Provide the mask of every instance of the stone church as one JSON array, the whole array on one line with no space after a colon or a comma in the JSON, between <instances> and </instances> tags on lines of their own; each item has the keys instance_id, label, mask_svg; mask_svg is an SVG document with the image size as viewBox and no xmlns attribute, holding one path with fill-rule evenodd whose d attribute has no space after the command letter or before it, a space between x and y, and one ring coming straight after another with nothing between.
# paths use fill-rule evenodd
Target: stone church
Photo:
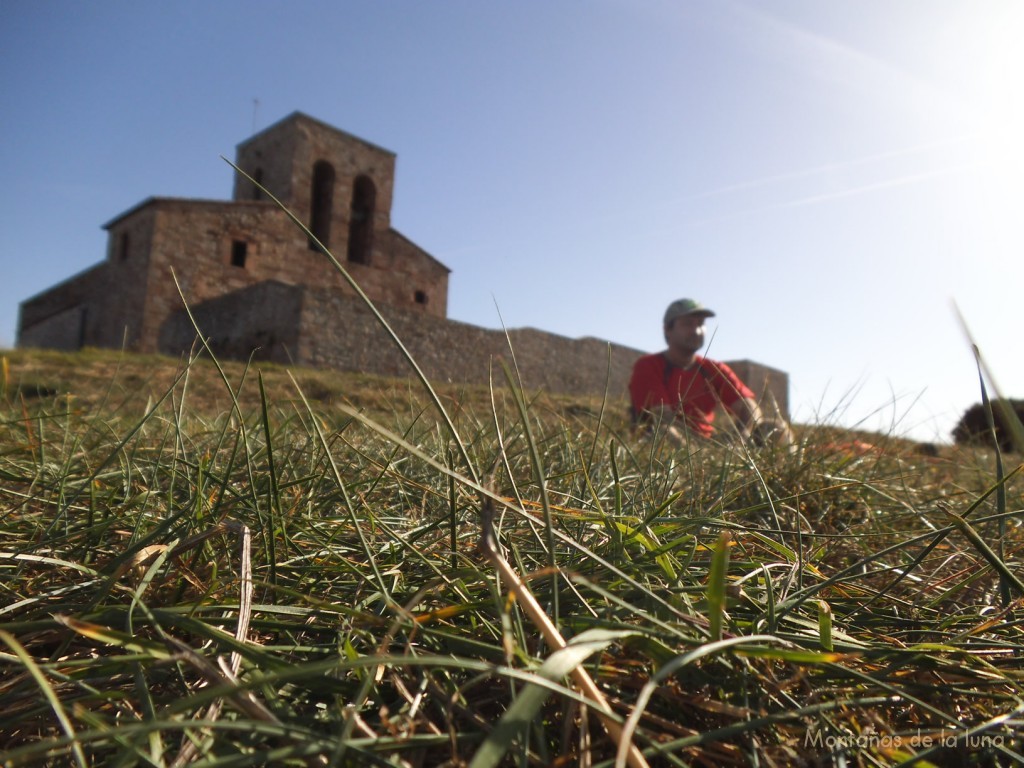
<instances>
[{"instance_id":1,"label":"stone church","mask_svg":"<svg viewBox=\"0 0 1024 768\"><path fill-rule=\"evenodd\" d=\"M235 164L259 185L236 173L232 201L150 197L106 223L108 242L106 260L21 303L17 345L73 350L87 346L121 348L141 352L179 354L192 348L200 332L218 356L406 376L410 367L368 309L317 246L260 187L282 202L338 260L383 314L428 376L439 381L486 383L496 360L512 356L526 387L557 392L624 395L632 365L640 351L593 338L571 339L535 329L489 330L447 319L448 267L391 227L390 215L395 179L395 154L297 111L237 145ZM759 392L770 391L785 414L788 409L788 375L751 361L729 361L740 376Z\"/></svg>"},{"instance_id":2,"label":"stone church","mask_svg":"<svg viewBox=\"0 0 1024 768\"><path fill-rule=\"evenodd\" d=\"M151 197L108 222L107 260L21 304L19 345L74 349L84 346L125 347L142 352L181 352L179 318L183 304L174 280L175 275L188 303L201 312L205 302L232 296L260 297L253 289L267 283L325 288L350 296L354 293L312 241L248 179L237 173L231 202ZM390 212L394 185L395 154L297 112L238 145L236 165L292 210L327 248L344 262L350 274L373 301L445 318L449 269L391 227ZM287 359L287 346L298 340L277 322L262 328L217 328L216 341L222 347L244 347L251 340L262 358Z\"/></svg>"}]
</instances>

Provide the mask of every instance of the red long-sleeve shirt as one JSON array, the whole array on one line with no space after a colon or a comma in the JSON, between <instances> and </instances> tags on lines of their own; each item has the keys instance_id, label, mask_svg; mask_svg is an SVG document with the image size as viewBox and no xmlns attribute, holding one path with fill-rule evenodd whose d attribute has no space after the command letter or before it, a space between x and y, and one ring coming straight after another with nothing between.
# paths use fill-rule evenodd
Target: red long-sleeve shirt
<instances>
[{"instance_id":1,"label":"red long-sleeve shirt","mask_svg":"<svg viewBox=\"0 0 1024 768\"><path fill-rule=\"evenodd\" d=\"M684 417L687 427L705 437L710 437L714 431L713 424L715 407L720 403L728 409L742 398L753 398L754 394L726 364L697 356L693 364L685 369L675 366L661 353L640 357L634 365L629 386L634 418L640 418L645 411L660 406L667 406Z\"/></svg>"}]
</instances>

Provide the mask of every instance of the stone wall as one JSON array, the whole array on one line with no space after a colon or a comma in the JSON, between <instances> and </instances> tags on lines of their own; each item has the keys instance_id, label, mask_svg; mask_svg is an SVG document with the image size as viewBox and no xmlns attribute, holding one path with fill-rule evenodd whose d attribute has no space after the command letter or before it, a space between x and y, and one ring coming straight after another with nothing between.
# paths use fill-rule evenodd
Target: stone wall
<instances>
[{"instance_id":1,"label":"stone wall","mask_svg":"<svg viewBox=\"0 0 1024 768\"><path fill-rule=\"evenodd\" d=\"M602 394L607 387L611 398L625 397L630 370L640 351L594 339L576 340L532 329L490 330L458 322L427 317L415 312L391 307L380 307L381 313L430 380L440 382L486 384L490 376L503 386L502 360L515 375L517 370L525 389L577 394ZM410 377L413 371L394 343L364 305L325 292L307 291L303 299L301 342L297 361L310 366Z\"/></svg>"},{"instance_id":2,"label":"stone wall","mask_svg":"<svg viewBox=\"0 0 1024 768\"><path fill-rule=\"evenodd\" d=\"M176 311L166 319L159 332L159 350L164 353L177 354L192 347L197 337L197 326L216 356L239 360L256 359L286 364L295 362L295 352L299 346L299 322L304 291L302 287L267 281L208 301L191 308L195 326L184 310Z\"/></svg>"},{"instance_id":3,"label":"stone wall","mask_svg":"<svg viewBox=\"0 0 1024 768\"><path fill-rule=\"evenodd\" d=\"M124 345L131 349L153 349L145 346L143 338L152 243L154 239L158 207L146 201L125 215L106 225L108 236L106 268L109 278L109 288L102 295L102 310L86 344L103 347L118 347Z\"/></svg>"},{"instance_id":4,"label":"stone wall","mask_svg":"<svg viewBox=\"0 0 1024 768\"><path fill-rule=\"evenodd\" d=\"M175 280L191 306L268 281L319 286L344 296L355 297L355 292L323 254L310 250L303 232L273 203L258 201L238 202L153 198L108 224L109 233L108 262L113 289L104 295L108 324L87 342L99 346L120 346L127 327L129 347L141 351L155 351L163 346L160 335L167 320L183 306ZM344 264L349 273L375 301L414 307L419 312L438 317L446 316L448 270L398 233L390 229L376 238L374 264ZM243 264L236 261L238 255L245 255ZM121 247L128 242L127 254Z\"/></svg>"},{"instance_id":5,"label":"stone wall","mask_svg":"<svg viewBox=\"0 0 1024 768\"><path fill-rule=\"evenodd\" d=\"M246 360L253 349L255 359L345 371L359 371L399 377L413 376L411 365L364 303L329 292L268 282L191 307L194 318L216 354ZM414 310L383 306L379 310L429 379L433 382L487 384L489 376L504 387L503 361L526 389L564 393L601 395L607 386L612 398L625 398L631 366L641 352L595 339L572 339L532 329L516 329L505 332L427 316ZM192 346L197 332L181 310L168 319L160 334L161 351L175 354Z\"/></svg>"},{"instance_id":6,"label":"stone wall","mask_svg":"<svg viewBox=\"0 0 1024 768\"><path fill-rule=\"evenodd\" d=\"M69 350L77 349L90 342L90 328L95 325L100 314L97 300L107 291L108 279L106 264L101 263L66 280L44 292L22 302L19 308L17 345L21 347L39 347Z\"/></svg>"},{"instance_id":7,"label":"stone wall","mask_svg":"<svg viewBox=\"0 0 1024 768\"><path fill-rule=\"evenodd\" d=\"M222 295L239 291L266 280L288 278L301 271L304 265L296 263L292 253L301 241L300 234L283 213L270 203L254 202L247 203L185 200L157 199L148 207L155 212L156 226L150 252L145 304L139 348L145 351L157 351L164 323L183 307L176 283L190 305L195 306ZM231 262L235 242L244 244L246 249L244 265L238 267Z\"/></svg>"},{"instance_id":8,"label":"stone wall","mask_svg":"<svg viewBox=\"0 0 1024 768\"><path fill-rule=\"evenodd\" d=\"M19 346L46 348L72 351L81 348L85 333L85 326L88 314L88 306L77 304L61 310L27 327L23 327L18 342Z\"/></svg>"}]
</instances>

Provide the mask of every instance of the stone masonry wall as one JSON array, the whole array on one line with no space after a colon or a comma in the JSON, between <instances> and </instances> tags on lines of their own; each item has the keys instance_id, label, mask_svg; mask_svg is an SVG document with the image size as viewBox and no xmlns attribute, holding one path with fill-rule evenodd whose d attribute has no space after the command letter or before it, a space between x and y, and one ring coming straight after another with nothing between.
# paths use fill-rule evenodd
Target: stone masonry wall
<instances>
[{"instance_id":1,"label":"stone masonry wall","mask_svg":"<svg viewBox=\"0 0 1024 768\"><path fill-rule=\"evenodd\" d=\"M109 303L107 315L117 320L118 326L87 342L103 346L119 346L128 326L130 347L143 351L157 351L161 329L168 318L182 308L175 277L190 305L199 305L211 299L269 280L289 284L317 285L347 296L355 296L354 291L322 254L309 250L301 230L274 204L266 202L232 202L154 199L110 225L111 237L109 266L116 289L103 297ZM388 230L380 239L381 263L390 269L358 264L344 265L365 291L377 301L403 303L429 315L446 315L448 271L398 234ZM150 222L148 250L122 259L118 244L123 233L147 229L138 224ZM232 264L234 243L245 243L245 266ZM415 304L415 291L420 291L427 304ZM143 241L142 235L130 234L129 242Z\"/></svg>"},{"instance_id":2,"label":"stone masonry wall","mask_svg":"<svg viewBox=\"0 0 1024 768\"><path fill-rule=\"evenodd\" d=\"M167 319L182 309L182 299L175 284L175 277L189 304L194 306L229 292L240 290L267 279L281 279L282 274L298 267L290 257L295 245L295 229L272 204L263 202L235 203L204 201L157 199L149 205L156 215L156 225L151 247L144 312L138 347L143 351L157 351L160 333ZM246 243L246 264L241 267L231 264L232 248L235 241Z\"/></svg>"},{"instance_id":3,"label":"stone masonry wall","mask_svg":"<svg viewBox=\"0 0 1024 768\"><path fill-rule=\"evenodd\" d=\"M79 348L85 343L89 343L89 328L98 316L97 297L106 291L108 283L107 264L100 263L21 303L19 311L18 335L17 344L22 347L40 347L70 350Z\"/></svg>"},{"instance_id":4,"label":"stone masonry wall","mask_svg":"<svg viewBox=\"0 0 1024 768\"><path fill-rule=\"evenodd\" d=\"M595 339L575 340L531 329L516 329L506 333L457 322L433 318L412 311L389 307L378 308L429 379L438 382L487 384L489 375L502 386L506 382L499 361L505 361L514 373L510 343L524 388L566 393L601 395L607 386L611 398L624 398L632 363L641 352ZM297 362L311 366L409 377L413 370L367 308L359 303L320 291L306 291L303 302L301 340ZM610 374L608 363L609 347L612 358Z\"/></svg>"},{"instance_id":5,"label":"stone masonry wall","mask_svg":"<svg viewBox=\"0 0 1024 768\"><path fill-rule=\"evenodd\" d=\"M52 314L30 326L22 328L18 341L20 347L34 347L73 351L80 348L85 334L85 326L89 308L82 304L73 304Z\"/></svg>"},{"instance_id":6,"label":"stone masonry wall","mask_svg":"<svg viewBox=\"0 0 1024 768\"><path fill-rule=\"evenodd\" d=\"M133 215L123 216L107 225L108 235L106 268L109 276L109 288L102 293L103 306L87 344L104 347L118 347L123 344L130 348L140 348L147 297L147 284L157 210L156 206L143 204L135 209Z\"/></svg>"},{"instance_id":7,"label":"stone masonry wall","mask_svg":"<svg viewBox=\"0 0 1024 768\"><path fill-rule=\"evenodd\" d=\"M295 191L293 187L292 165L294 148L297 142L297 127L294 122L282 121L274 131L264 131L240 143L236 148L235 164L246 174L257 179L261 185L279 200L289 205L294 205ZM266 199L249 180L234 172L233 201L262 200ZM295 211L305 222L304 214Z\"/></svg>"},{"instance_id":8,"label":"stone masonry wall","mask_svg":"<svg viewBox=\"0 0 1024 768\"><path fill-rule=\"evenodd\" d=\"M304 288L271 281L267 281L190 308L201 333L217 356L239 360L256 359L288 364L294 361L294 354L299 345L298 334ZM192 347L197 337L196 328L183 309L169 316L159 331L159 348L162 352L177 354Z\"/></svg>"}]
</instances>

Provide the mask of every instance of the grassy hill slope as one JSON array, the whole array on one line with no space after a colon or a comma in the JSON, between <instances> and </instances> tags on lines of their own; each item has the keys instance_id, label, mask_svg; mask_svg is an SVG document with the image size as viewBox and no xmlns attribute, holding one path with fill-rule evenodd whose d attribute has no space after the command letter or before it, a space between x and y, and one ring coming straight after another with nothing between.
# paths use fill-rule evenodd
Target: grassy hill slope
<instances>
[{"instance_id":1,"label":"grassy hill slope","mask_svg":"<svg viewBox=\"0 0 1024 768\"><path fill-rule=\"evenodd\" d=\"M892 436L852 436L825 425L804 425L796 451L707 442L677 448L631 437L623 404L487 388L440 386L436 401L415 382L327 372L86 352L3 352L0 386L0 689L0 762L6 765L386 765L391 766L594 765L676 765L1012 765L1024 760L1024 634L1019 620L1022 486L1012 461L1004 474L992 452L947 448L933 457Z\"/></svg>"}]
</instances>

